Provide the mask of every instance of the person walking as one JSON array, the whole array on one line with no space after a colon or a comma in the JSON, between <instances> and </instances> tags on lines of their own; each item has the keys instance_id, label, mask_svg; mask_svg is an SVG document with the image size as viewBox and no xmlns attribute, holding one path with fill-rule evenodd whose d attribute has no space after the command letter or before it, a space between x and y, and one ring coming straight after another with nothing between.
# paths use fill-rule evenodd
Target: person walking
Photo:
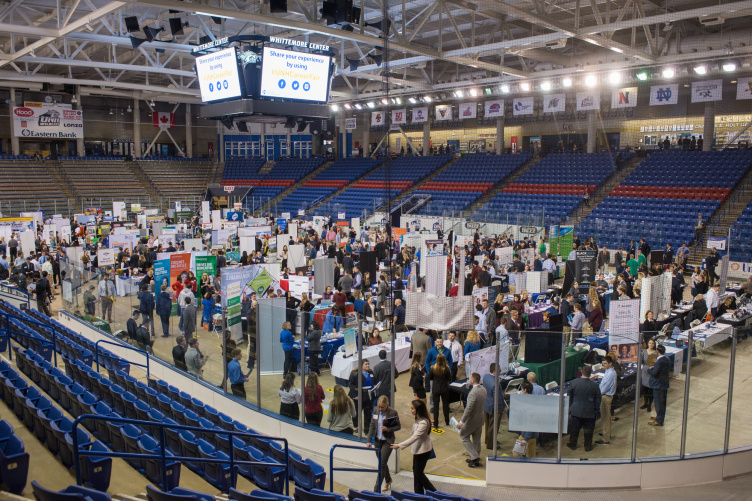
<instances>
[{"instance_id":1,"label":"person walking","mask_svg":"<svg viewBox=\"0 0 752 501\"><path fill-rule=\"evenodd\" d=\"M242 357L242 351L237 348L233 349L231 354L232 358L227 367L229 382L230 380L232 394L241 398L246 399L246 393L244 385L247 381L251 371L248 371L248 374L243 375L240 365L240 360Z\"/></svg>"},{"instance_id":2,"label":"person walking","mask_svg":"<svg viewBox=\"0 0 752 501\"><path fill-rule=\"evenodd\" d=\"M176 368L187 371L186 360L185 362L186 348L187 344L183 336L178 336L176 339L176 346L173 347L172 352L173 362Z\"/></svg>"},{"instance_id":3,"label":"person walking","mask_svg":"<svg viewBox=\"0 0 752 501\"><path fill-rule=\"evenodd\" d=\"M171 295L167 290L168 285L164 284L161 287L161 291L157 297L156 304L156 314L160 317L163 333L163 337L169 337L169 323L172 310L172 300Z\"/></svg>"},{"instance_id":4,"label":"person walking","mask_svg":"<svg viewBox=\"0 0 752 501\"><path fill-rule=\"evenodd\" d=\"M112 323L112 308L114 300L115 289L115 285L107 274L105 274L100 282L98 286L98 294L102 309L102 319Z\"/></svg>"},{"instance_id":5,"label":"person walking","mask_svg":"<svg viewBox=\"0 0 752 501\"><path fill-rule=\"evenodd\" d=\"M325 399L325 394L323 388L319 383L319 379L317 373L311 372L306 380L305 397L305 417L308 424L319 427L323 417L323 408L322 403Z\"/></svg>"},{"instance_id":6,"label":"person walking","mask_svg":"<svg viewBox=\"0 0 752 501\"><path fill-rule=\"evenodd\" d=\"M380 450L380 459L381 477L384 482L382 492L391 490L392 478L390 474L388 461L392 450L391 446L395 443L395 432L400 430L401 426L398 412L394 409L389 407L389 400L386 395L382 395L378 400L370 424L367 440L368 447L375 447ZM375 486L374 491L379 492L378 482Z\"/></svg>"},{"instance_id":7,"label":"person walking","mask_svg":"<svg viewBox=\"0 0 752 501\"><path fill-rule=\"evenodd\" d=\"M415 421L413 427L411 436L406 440L400 443L391 445L391 449L404 449L410 445L413 456L414 493L422 495L428 490L435 491L436 489L424 473L425 468L433 452L433 444L430 436L431 430L431 422L426 405L420 400L415 400L411 402L411 413L414 417Z\"/></svg>"},{"instance_id":8,"label":"person walking","mask_svg":"<svg viewBox=\"0 0 752 501\"><path fill-rule=\"evenodd\" d=\"M357 417L357 411L354 402L346 393L344 389L341 385L335 385L333 391L333 397L329 409L327 419L329 423L329 430L340 432L347 434L352 435L354 430L353 419Z\"/></svg>"},{"instance_id":9,"label":"person walking","mask_svg":"<svg viewBox=\"0 0 752 501\"><path fill-rule=\"evenodd\" d=\"M38 280L37 280L35 292L36 292L37 306L38 311L43 312L46 316L51 317L51 312L47 300L49 299L51 304L54 298L48 279L48 272L43 270L42 277Z\"/></svg>"},{"instance_id":10,"label":"person walking","mask_svg":"<svg viewBox=\"0 0 752 501\"><path fill-rule=\"evenodd\" d=\"M392 373L392 367L391 362L387 360L387 351L382 349L378 354L380 362L375 365L373 369L374 377L374 387L378 387L374 391L374 399L379 400L381 396L386 396L389 400L393 388L395 393L397 392L396 382L393 382ZM399 375L395 374L395 379Z\"/></svg>"},{"instance_id":11,"label":"person walking","mask_svg":"<svg viewBox=\"0 0 752 501\"><path fill-rule=\"evenodd\" d=\"M656 416L651 417L652 421L648 423L651 426L663 427L664 423L666 410L667 397L667 393L669 386L669 377L671 366L671 362L665 355L665 346L658 344L657 349L658 358L653 366L648 367L648 373L650 376L649 384L652 389L656 413Z\"/></svg>"},{"instance_id":12,"label":"person walking","mask_svg":"<svg viewBox=\"0 0 752 501\"><path fill-rule=\"evenodd\" d=\"M182 320L183 324L183 331L184 335L189 342L193 338L196 328L196 308L193 303L191 297L185 297L185 306L183 310Z\"/></svg>"},{"instance_id":13,"label":"person walking","mask_svg":"<svg viewBox=\"0 0 752 501\"><path fill-rule=\"evenodd\" d=\"M460 438L470 457L467 461L470 468L474 468L482 466L480 459L481 443L481 434L483 430L484 418L484 407L487 397L487 391L480 383L480 375L477 373L472 373L468 381L471 388L462 418L456 425L460 432Z\"/></svg>"},{"instance_id":14,"label":"person walking","mask_svg":"<svg viewBox=\"0 0 752 501\"><path fill-rule=\"evenodd\" d=\"M570 437L567 446L572 450L576 450L580 431L584 427L584 439L585 451L589 452L593 449L592 439L595 423L600 413L601 394L597 383L590 379L592 368L586 364L581 370L582 376L576 379L570 384L569 391L570 406L569 410L570 418Z\"/></svg>"},{"instance_id":15,"label":"person walking","mask_svg":"<svg viewBox=\"0 0 752 501\"><path fill-rule=\"evenodd\" d=\"M443 411L445 424L449 426L449 385L451 382L451 371L446 358L443 354L439 354L436 359L436 363L431 366L428 378L432 381L431 390L434 418L434 424L437 429L439 428L438 422L439 412L439 400L443 405Z\"/></svg>"},{"instance_id":16,"label":"person walking","mask_svg":"<svg viewBox=\"0 0 752 501\"><path fill-rule=\"evenodd\" d=\"M140 291L137 296L140 302L139 306L139 310L144 321L144 323L148 319L151 331L150 334L152 338L155 336L153 317L155 308L155 304L154 295L148 291L148 284L144 284L140 286Z\"/></svg>"},{"instance_id":17,"label":"person walking","mask_svg":"<svg viewBox=\"0 0 752 501\"><path fill-rule=\"evenodd\" d=\"M188 372L199 379L203 379L202 376L203 368L209 356L203 356L199 349L198 339L194 338L190 338L188 341L189 348L185 355L185 362Z\"/></svg>"}]
</instances>

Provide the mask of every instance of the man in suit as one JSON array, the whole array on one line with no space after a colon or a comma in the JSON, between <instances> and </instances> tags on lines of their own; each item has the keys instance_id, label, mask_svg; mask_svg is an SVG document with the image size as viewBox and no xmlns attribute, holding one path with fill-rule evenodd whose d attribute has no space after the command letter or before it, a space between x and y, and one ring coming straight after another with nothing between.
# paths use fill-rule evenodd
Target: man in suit
<instances>
[{"instance_id":1,"label":"man in suit","mask_svg":"<svg viewBox=\"0 0 752 501\"><path fill-rule=\"evenodd\" d=\"M484 419L484 408L487 397L487 391L480 383L480 375L477 373L472 373L468 381L471 387L471 390L467 398L467 403L461 420L457 423L457 427L460 431L460 438L470 457L467 461L469 467L474 468L482 466L480 459L481 443L481 433L483 429Z\"/></svg>"},{"instance_id":2,"label":"man in suit","mask_svg":"<svg viewBox=\"0 0 752 501\"><path fill-rule=\"evenodd\" d=\"M561 302L559 309L559 314L561 314L562 318L563 331L566 335L566 341L569 345L571 341L571 328L568 316L573 313L572 303L574 300L573 294L567 294Z\"/></svg>"},{"instance_id":3,"label":"man in suit","mask_svg":"<svg viewBox=\"0 0 752 501\"><path fill-rule=\"evenodd\" d=\"M568 392L570 404L570 425L569 429L570 437L567 447L576 451L580 429L584 427L584 439L585 451L591 451L593 447L592 440L595 424L600 414L601 394L598 384L590 379L592 368L586 364L581 371L583 376L571 382Z\"/></svg>"},{"instance_id":4,"label":"man in suit","mask_svg":"<svg viewBox=\"0 0 752 501\"><path fill-rule=\"evenodd\" d=\"M695 318L703 321L708 311L707 304L703 295L699 293L695 298L693 303L692 310L695 314Z\"/></svg>"},{"instance_id":5,"label":"man in suit","mask_svg":"<svg viewBox=\"0 0 752 501\"><path fill-rule=\"evenodd\" d=\"M605 273L605 269L608 265L610 261L610 253L605 245L598 254L597 261L597 265L601 272L601 273Z\"/></svg>"},{"instance_id":6,"label":"man in suit","mask_svg":"<svg viewBox=\"0 0 752 501\"><path fill-rule=\"evenodd\" d=\"M649 381L649 385L652 390L654 399L656 414L648 424L651 426L663 427L666 411L667 393L669 386L669 376L671 368L670 360L665 355L665 348L662 344L656 347L658 354L658 358L653 366L648 367Z\"/></svg>"},{"instance_id":7,"label":"man in suit","mask_svg":"<svg viewBox=\"0 0 752 501\"><path fill-rule=\"evenodd\" d=\"M185 360L186 348L187 342L183 336L178 336L176 339L177 346L173 347L172 353L174 365L179 369L187 371Z\"/></svg>"},{"instance_id":8,"label":"man in suit","mask_svg":"<svg viewBox=\"0 0 752 501\"><path fill-rule=\"evenodd\" d=\"M503 392L499 385L498 406L499 415L496 428L494 425L494 403L496 391L495 381L496 363L491 363L489 369L490 373L483 375L482 384L486 391L486 398L484 407L485 427L485 444L487 449L493 450L493 437L497 434L501 424L501 420L505 406L505 404Z\"/></svg>"},{"instance_id":9,"label":"man in suit","mask_svg":"<svg viewBox=\"0 0 752 501\"><path fill-rule=\"evenodd\" d=\"M378 399L384 395L387 399L387 404L390 397L391 387L392 385L396 393L396 384L392 382L392 374L391 363L386 360L387 354L385 350L379 350L379 356L380 362L375 365L373 369L374 374L374 378L373 382L374 386L379 385L378 389L374 393L374 398ZM397 373L394 378L398 377Z\"/></svg>"},{"instance_id":10,"label":"man in suit","mask_svg":"<svg viewBox=\"0 0 752 501\"><path fill-rule=\"evenodd\" d=\"M389 402L387 396L381 396L378 400L372 416L367 439L368 447L377 447L381 452L380 460L381 476L385 483L382 492L389 490L391 487L392 480L389 469L388 461L392 451L391 445L395 443L395 432L401 429L398 411L389 407ZM378 482L375 486L374 491L379 492Z\"/></svg>"},{"instance_id":11,"label":"man in suit","mask_svg":"<svg viewBox=\"0 0 752 501\"><path fill-rule=\"evenodd\" d=\"M416 353L423 353L424 359L428 352L432 349L433 345L433 341L429 335L425 333L422 328L416 329L411 338L411 348L413 355Z\"/></svg>"}]
</instances>

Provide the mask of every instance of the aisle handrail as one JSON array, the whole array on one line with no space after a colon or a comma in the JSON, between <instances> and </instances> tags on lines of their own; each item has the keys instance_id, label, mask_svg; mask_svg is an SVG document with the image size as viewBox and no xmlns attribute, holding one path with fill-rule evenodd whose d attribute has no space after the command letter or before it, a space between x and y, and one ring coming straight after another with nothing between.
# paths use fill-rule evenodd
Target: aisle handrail
<instances>
[{"instance_id":1,"label":"aisle handrail","mask_svg":"<svg viewBox=\"0 0 752 501\"><path fill-rule=\"evenodd\" d=\"M8 349L9 359L11 359L11 344L10 340L11 334L30 338L48 344L52 344L52 352L55 364L57 367L57 335L54 326L48 325L35 320L22 317L8 313L4 311L0 311L0 316L4 316L6 319L5 335L8 335ZM52 341L45 339L41 339L25 334L18 332L11 332L10 327L10 318L18 320L22 322L27 322L50 330L52 334Z\"/></svg>"},{"instance_id":2,"label":"aisle handrail","mask_svg":"<svg viewBox=\"0 0 752 501\"><path fill-rule=\"evenodd\" d=\"M334 471L367 472L377 472L377 484L376 492L380 494L381 484L381 452L380 448L376 447L359 446L342 444L336 444L331 447L329 460L330 472L330 492L334 492ZM375 452L377 456L377 464L380 466L376 468L334 468L334 451L338 448L343 448L357 450L363 450Z\"/></svg>"},{"instance_id":3,"label":"aisle handrail","mask_svg":"<svg viewBox=\"0 0 752 501\"><path fill-rule=\"evenodd\" d=\"M150 377L150 371L149 356L147 352L138 348L136 348L128 344L115 342L103 339L100 339L95 344L95 350L94 354L98 373L100 368L99 359L99 344L101 343L108 344L138 352L143 354L146 358L146 364L140 364L126 360L127 363L140 367L144 367L146 370L147 379ZM124 358L109 354L103 351L102 354L105 358L109 358L117 360L124 361Z\"/></svg>"}]
</instances>

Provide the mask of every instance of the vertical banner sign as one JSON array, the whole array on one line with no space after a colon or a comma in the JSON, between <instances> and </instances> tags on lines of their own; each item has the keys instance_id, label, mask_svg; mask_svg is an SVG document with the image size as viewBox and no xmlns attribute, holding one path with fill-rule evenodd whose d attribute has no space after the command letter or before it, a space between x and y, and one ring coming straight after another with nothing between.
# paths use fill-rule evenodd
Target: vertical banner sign
<instances>
[{"instance_id":1,"label":"vertical banner sign","mask_svg":"<svg viewBox=\"0 0 752 501\"><path fill-rule=\"evenodd\" d=\"M555 94L553 95L549 95L543 96L543 113L553 113L564 112L566 107L566 94Z\"/></svg>"},{"instance_id":2,"label":"vertical banner sign","mask_svg":"<svg viewBox=\"0 0 752 501\"><path fill-rule=\"evenodd\" d=\"M405 124L406 122L406 109L401 109L397 110L392 110L392 124Z\"/></svg>"},{"instance_id":3,"label":"vertical banner sign","mask_svg":"<svg viewBox=\"0 0 752 501\"><path fill-rule=\"evenodd\" d=\"M573 229L572 225L567 227L561 226L559 228L559 242L558 242L560 254L562 255L565 260L568 255L572 250L573 246Z\"/></svg>"},{"instance_id":4,"label":"vertical banner sign","mask_svg":"<svg viewBox=\"0 0 752 501\"><path fill-rule=\"evenodd\" d=\"M737 100L748 99L752 99L752 77L746 77L744 78L738 78L737 89Z\"/></svg>"},{"instance_id":5,"label":"vertical banner sign","mask_svg":"<svg viewBox=\"0 0 752 501\"><path fill-rule=\"evenodd\" d=\"M586 284L596 280L597 250L576 250L575 279L579 284Z\"/></svg>"},{"instance_id":6,"label":"vertical banner sign","mask_svg":"<svg viewBox=\"0 0 752 501\"><path fill-rule=\"evenodd\" d=\"M444 121L452 119L452 105L437 105L435 108L435 119L438 121Z\"/></svg>"},{"instance_id":7,"label":"vertical banner sign","mask_svg":"<svg viewBox=\"0 0 752 501\"><path fill-rule=\"evenodd\" d=\"M217 256L195 256L195 275L199 281L200 281L204 273L208 274L210 278L216 277L217 267Z\"/></svg>"},{"instance_id":8,"label":"vertical banner sign","mask_svg":"<svg viewBox=\"0 0 752 501\"><path fill-rule=\"evenodd\" d=\"M612 91L611 104L611 108L622 108L635 107L637 104L637 99L638 87L627 87L629 88L615 89Z\"/></svg>"},{"instance_id":9,"label":"vertical banner sign","mask_svg":"<svg viewBox=\"0 0 752 501\"><path fill-rule=\"evenodd\" d=\"M241 282L234 282L227 285L227 304L226 302L227 311L226 315L227 327L231 332L231 336L236 342L242 339L241 294Z\"/></svg>"},{"instance_id":10,"label":"vertical banner sign","mask_svg":"<svg viewBox=\"0 0 752 501\"><path fill-rule=\"evenodd\" d=\"M116 253L114 249L100 249L97 254L98 256L98 266L100 267L107 266L111 266L115 264Z\"/></svg>"},{"instance_id":11,"label":"vertical banner sign","mask_svg":"<svg viewBox=\"0 0 752 501\"><path fill-rule=\"evenodd\" d=\"M202 218L202 222L203 224L210 223L211 221L211 206L209 201L203 201L202 204L202 212L201 210Z\"/></svg>"},{"instance_id":12,"label":"vertical banner sign","mask_svg":"<svg viewBox=\"0 0 752 501\"><path fill-rule=\"evenodd\" d=\"M382 111L376 111L371 113L371 125L374 126L383 125L384 123L384 112Z\"/></svg>"},{"instance_id":13,"label":"vertical banner sign","mask_svg":"<svg viewBox=\"0 0 752 501\"><path fill-rule=\"evenodd\" d=\"M678 103L678 84L667 84L665 85L651 86L650 99L649 106L660 105L674 105Z\"/></svg>"},{"instance_id":14,"label":"vertical banner sign","mask_svg":"<svg viewBox=\"0 0 752 501\"><path fill-rule=\"evenodd\" d=\"M581 111L598 110L600 107L600 92L596 90L592 91L584 92L578 92L576 95L576 110Z\"/></svg>"},{"instance_id":15,"label":"vertical banner sign","mask_svg":"<svg viewBox=\"0 0 752 501\"><path fill-rule=\"evenodd\" d=\"M488 118L496 117L500 117L504 116L504 100L494 100L492 101L485 101L484 105L485 111L485 117Z\"/></svg>"},{"instance_id":16,"label":"vertical banner sign","mask_svg":"<svg viewBox=\"0 0 752 501\"><path fill-rule=\"evenodd\" d=\"M555 256L559 255L559 226L551 226L549 230L549 252Z\"/></svg>"},{"instance_id":17,"label":"vertical banner sign","mask_svg":"<svg viewBox=\"0 0 752 501\"><path fill-rule=\"evenodd\" d=\"M417 108L412 108L412 123L423 123L428 121L428 107L421 107Z\"/></svg>"},{"instance_id":18,"label":"vertical banner sign","mask_svg":"<svg viewBox=\"0 0 752 501\"><path fill-rule=\"evenodd\" d=\"M691 103L718 101L722 99L722 79L716 79L718 80L698 81L692 82L692 94Z\"/></svg>"},{"instance_id":19,"label":"vertical banner sign","mask_svg":"<svg viewBox=\"0 0 752 501\"><path fill-rule=\"evenodd\" d=\"M460 110L459 113L459 119L473 119L477 117L477 103L473 102L471 103L463 103L459 105Z\"/></svg>"},{"instance_id":20,"label":"vertical banner sign","mask_svg":"<svg viewBox=\"0 0 752 501\"><path fill-rule=\"evenodd\" d=\"M529 115L533 114L534 104L534 97L526 97L524 98L518 98L514 99L513 104L513 114L516 116L525 115Z\"/></svg>"},{"instance_id":21,"label":"vertical banner sign","mask_svg":"<svg viewBox=\"0 0 752 501\"><path fill-rule=\"evenodd\" d=\"M161 286L166 284L168 288L168 291L171 291L170 286L170 275L171 259L161 259L153 262L154 274L154 284L155 282L154 292L157 297L161 292Z\"/></svg>"},{"instance_id":22,"label":"vertical banner sign","mask_svg":"<svg viewBox=\"0 0 752 501\"><path fill-rule=\"evenodd\" d=\"M183 274L187 275L190 270L191 254L190 252L186 253L174 253L170 255L170 283L174 283L177 279L179 275Z\"/></svg>"},{"instance_id":23,"label":"vertical banner sign","mask_svg":"<svg viewBox=\"0 0 752 501\"><path fill-rule=\"evenodd\" d=\"M620 362L636 362L637 356L637 344L639 333L640 303L639 299L615 301L611 303L609 314L610 318L609 325L609 347L607 351L614 351L618 357Z\"/></svg>"}]
</instances>

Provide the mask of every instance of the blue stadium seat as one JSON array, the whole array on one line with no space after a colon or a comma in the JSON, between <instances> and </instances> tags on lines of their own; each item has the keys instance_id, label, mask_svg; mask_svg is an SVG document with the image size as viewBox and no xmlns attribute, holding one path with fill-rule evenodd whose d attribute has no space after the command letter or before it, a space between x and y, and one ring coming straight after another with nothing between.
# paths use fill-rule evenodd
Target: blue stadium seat
<instances>
[{"instance_id":1,"label":"blue stadium seat","mask_svg":"<svg viewBox=\"0 0 752 501\"><path fill-rule=\"evenodd\" d=\"M53 491L46 489L39 485L36 481L32 481L33 494L37 501L110 501L110 496L105 492L101 492L97 490L75 485L72 485L60 491Z\"/></svg>"},{"instance_id":2,"label":"blue stadium seat","mask_svg":"<svg viewBox=\"0 0 752 501\"><path fill-rule=\"evenodd\" d=\"M25 451L23 441L14 434L0 444L0 478L8 491L14 494L21 494L26 486L29 466L29 454Z\"/></svg>"}]
</instances>

